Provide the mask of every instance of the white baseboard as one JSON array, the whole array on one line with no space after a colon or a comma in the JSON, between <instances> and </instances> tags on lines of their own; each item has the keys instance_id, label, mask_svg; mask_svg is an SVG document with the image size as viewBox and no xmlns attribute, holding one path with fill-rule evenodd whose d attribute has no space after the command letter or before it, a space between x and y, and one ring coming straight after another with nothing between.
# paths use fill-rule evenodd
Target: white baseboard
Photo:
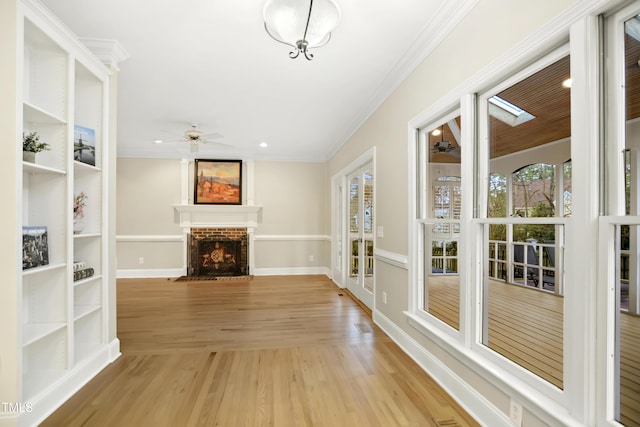
<instances>
[{"instance_id":1,"label":"white baseboard","mask_svg":"<svg viewBox=\"0 0 640 427\"><path fill-rule=\"evenodd\" d=\"M182 268L177 268L173 269L138 269L116 270L116 278L120 279L123 278L153 278L176 277L180 277L186 274L186 270Z\"/></svg>"},{"instance_id":2,"label":"white baseboard","mask_svg":"<svg viewBox=\"0 0 640 427\"><path fill-rule=\"evenodd\" d=\"M119 353L119 341L115 340L103 346L91 356L87 359L82 361L59 380L46 389L29 401L22 403L30 404L32 411L18 414L18 426L36 426L44 420L115 359L112 358L114 349ZM0 421L0 427L4 424Z\"/></svg>"},{"instance_id":3,"label":"white baseboard","mask_svg":"<svg viewBox=\"0 0 640 427\"><path fill-rule=\"evenodd\" d=\"M283 267L281 268L255 268L252 274L256 276L288 275L316 275L320 274L330 276L330 269L326 267Z\"/></svg>"},{"instance_id":4,"label":"white baseboard","mask_svg":"<svg viewBox=\"0 0 640 427\"><path fill-rule=\"evenodd\" d=\"M388 318L378 310L373 310L373 321L406 353L475 419L483 426L502 427L511 427L512 425L506 414L494 406L477 391L452 371Z\"/></svg>"},{"instance_id":5,"label":"white baseboard","mask_svg":"<svg viewBox=\"0 0 640 427\"><path fill-rule=\"evenodd\" d=\"M111 363L121 356L120 347L120 342L118 338L116 338L110 343L109 344L109 359L110 363Z\"/></svg>"},{"instance_id":6,"label":"white baseboard","mask_svg":"<svg viewBox=\"0 0 640 427\"><path fill-rule=\"evenodd\" d=\"M251 274L258 276L283 275L315 275L320 274L330 276L330 269L326 267L283 267L279 268L255 268ZM116 274L116 278L120 279L129 278L163 278L180 277L187 274L183 269L129 269L127 270L117 270Z\"/></svg>"}]
</instances>

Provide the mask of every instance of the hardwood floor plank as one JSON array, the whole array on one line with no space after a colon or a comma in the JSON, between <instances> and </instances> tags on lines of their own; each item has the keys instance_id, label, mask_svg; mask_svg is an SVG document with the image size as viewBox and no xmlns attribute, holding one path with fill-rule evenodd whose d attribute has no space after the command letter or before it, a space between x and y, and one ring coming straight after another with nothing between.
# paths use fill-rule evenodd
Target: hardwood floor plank
<instances>
[{"instance_id":1,"label":"hardwood floor plank","mask_svg":"<svg viewBox=\"0 0 640 427\"><path fill-rule=\"evenodd\" d=\"M219 426L344 427L373 426L438 426L438 420L451 420L451 425L478 426L475 421L370 320L364 311L323 275L322 276L257 277L250 281L174 282L158 279L118 280L118 335L121 341L122 356L103 371L46 420L42 426Z\"/></svg>"}]
</instances>

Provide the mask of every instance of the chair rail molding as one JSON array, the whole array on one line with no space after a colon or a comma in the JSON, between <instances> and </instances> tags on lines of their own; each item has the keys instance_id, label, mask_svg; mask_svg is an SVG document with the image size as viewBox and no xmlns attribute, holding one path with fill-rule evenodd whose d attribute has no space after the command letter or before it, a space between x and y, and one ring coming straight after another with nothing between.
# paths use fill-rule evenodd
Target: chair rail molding
<instances>
[{"instance_id":1,"label":"chair rail molding","mask_svg":"<svg viewBox=\"0 0 640 427\"><path fill-rule=\"evenodd\" d=\"M376 260L388 264L395 266L402 269L408 270L408 257L397 253L384 250L377 248L374 251L374 255Z\"/></svg>"}]
</instances>

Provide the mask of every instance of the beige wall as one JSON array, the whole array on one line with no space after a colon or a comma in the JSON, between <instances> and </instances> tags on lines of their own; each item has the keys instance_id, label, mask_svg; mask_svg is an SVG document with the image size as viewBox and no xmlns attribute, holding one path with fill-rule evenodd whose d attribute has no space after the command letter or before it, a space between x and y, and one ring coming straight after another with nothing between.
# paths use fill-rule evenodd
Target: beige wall
<instances>
[{"instance_id":1,"label":"beige wall","mask_svg":"<svg viewBox=\"0 0 640 427\"><path fill-rule=\"evenodd\" d=\"M328 234L329 208L327 201L327 179L325 163L294 162L277 162L255 161L255 180L254 184L255 192L255 204L263 206L263 223L258 229L256 234L290 234L307 235Z\"/></svg>"},{"instance_id":2,"label":"beige wall","mask_svg":"<svg viewBox=\"0 0 640 427\"><path fill-rule=\"evenodd\" d=\"M173 221L173 204L179 204L181 195L181 167L180 160L119 158L117 168L117 235L174 235L181 234L181 230Z\"/></svg>"},{"instance_id":3,"label":"beige wall","mask_svg":"<svg viewBox=\"0 0 640 427\"><path fill-rule=\"evenodd\" d=\"M183 251L184 244L178 239L183 232L174 222L172 205L180 203L181 193L181 165L179 160L118 158L117 167L117 196L116 200L117 206L116 230L117 240L116 249L118 275L122 276L122 270L134 271L139 270L141 276L149 275L149 271L158 271L151 276L175 275L184 266ZM172 242L158 242L157 239L172 238Z\"/></svg>"},{"instance_id":4,"label":"beige wall","mask_svg":"<svg viewBox=\"0 0 640 427\"><path fill-rule=\"evenodd\" d=\"M328 238L329 228L328 182L325 163L254 161L252 174L246 174L244 190L246 195L251 187L255 205L263 205L262 222L255 230L254 259L257 274L291 274L324 272L328 269L330 245ZM174 222L172 205L181 203L181 186L191 186L191 176L184 184L180 160L119 158L117 173L117 239L118 271L128 270L128 275L173 275L184 266L184 243L179 239L183 232ZM143 265L139 263L141 257L144 261Z\"/></svg>"},{"instance_id":5,"label":"beige wall","mask_svg":"<svg viewBox=\"0 0 640 427\"><path fill-rule=\"evenodd\" d=\"M295 162L278 162L256 161L254 167L254 176L255 204L263 206L263 223L256 229L255 258L257 271L270 272L279 271L292 273L307 272L324 272L329 266L330 254L329 230L330 208L328 201L328 182L325 163Z\"/></svg>"},{"instance_id":6,"label":"beige wall","mask_svg":"<svg viewBox=\"0 0 640 427\"><path fill-rule=\"evenodd\" d=\"M18 79L17 48L17 1L1 1L0 6L0 38L3 44L0 50L0 108L0 138L6 148L0 158L0 175L2 182L0 193L4 206L0 214L0 267L3 272L3 278L0 282L0 326L2 332L2 340L11 344L0 346L0 402L19 401L21 361L17 358L22 353L15 348L20 339L19 331L21 322L18 316L18 302L23 298L18 295L19 284L18 278L21 255L16 250L17 243L22 239L18 226L20 220L19 213L22 209L20 195L20 184L17 178L17 166L21 160L21 155L17 151L19 144L17 123L23 119L16 103L18 88L15 83L22 80Z\"/></svg>"}]
</instances>

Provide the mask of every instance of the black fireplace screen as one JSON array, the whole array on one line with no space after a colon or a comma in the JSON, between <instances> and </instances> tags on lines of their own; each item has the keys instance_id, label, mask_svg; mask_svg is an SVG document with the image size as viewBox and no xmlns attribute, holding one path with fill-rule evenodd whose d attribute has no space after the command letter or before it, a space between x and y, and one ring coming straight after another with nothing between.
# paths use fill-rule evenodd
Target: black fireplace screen
<instances>
[{"instance_id":1,"label":"black fireplace screen","mask_svg":"<svg viewBox=\"0 0 640 427\"><path fill-rule=\"evenodd\" d=\"M200 240L194 239L191 246L192 250L189 271L190 275L201 276L236 276L246 274L246 264L243 263L242 248L242 241L234 240L216 240L206 239Z\"/></svg>"}]
</instances>

